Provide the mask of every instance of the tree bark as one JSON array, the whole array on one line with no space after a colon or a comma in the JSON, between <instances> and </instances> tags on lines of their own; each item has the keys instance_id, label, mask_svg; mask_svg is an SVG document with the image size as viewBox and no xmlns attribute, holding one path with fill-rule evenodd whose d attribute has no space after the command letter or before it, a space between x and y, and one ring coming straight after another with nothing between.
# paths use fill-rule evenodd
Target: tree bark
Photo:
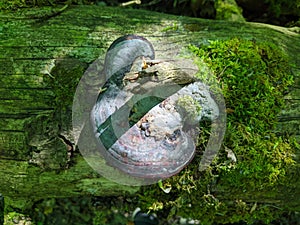
<instances>
[{"instance_id":1,"label":"tree bark","mask_svg":"<svg viewBox=\"0 0 300 225\"><path fill-rule=\"evenodd\" d=\"M0 13L0 152L0 193L12 200L7 202L16 207L30 207L33 202L46 197L69 197L83 195L94 195L98 196L115 195L126 192L133 193L139 188L119 185L109 181L95 173L84 160L76 148L72 132L71 116L72 104L75 88L88 65L98 58L103 56L110 43L118 37L127 34L133 33L144 36L152 42L158 54L165 54L187 46L191 44L197 44L210 40L225 39L236 37L273 42L285 51L290 57L291 62L295 65L293 69L296 79L293 88L287 97L287 104L279 118L278 133L291 133L296 134L299 142L300 128L300 98L300 81L299 77L300 65L299 53L300 49L299 29L293 28L285 28L263 24L253 23L242 23L185 18L145 11L117 8L90 6L77 6L62 10L52 10L48 8L36 9L26 9L15 12ZM277 196L271 196L270 201L290 199L286 194L292 193L300 198L300 183L299 178L295 178L295 182L289 186L282 188L286 190ZM294 204L289 209L300 210L299 205ZM300 153L296 152L298 169ZM243 196L246 200L250 196Z\"/></svg>"}]
</instances>

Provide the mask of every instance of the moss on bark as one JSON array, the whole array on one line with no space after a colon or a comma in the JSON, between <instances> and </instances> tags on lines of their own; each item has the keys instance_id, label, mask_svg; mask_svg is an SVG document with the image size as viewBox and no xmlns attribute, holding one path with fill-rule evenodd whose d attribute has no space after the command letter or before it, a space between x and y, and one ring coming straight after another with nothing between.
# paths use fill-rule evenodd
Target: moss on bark
<instances>
[{"instance_id":1,"label":"moss on bark","mask_svg":"<svg viewBox=\"0 0 300 225\"><path fill-rule=\"evenodd\" d=\"M70 107L77 82L88 64L102 56L112 41L123 34L134 33L145 36L154 44L158 57L171 55L179 49L186 48L191 44L198 47L205 46L212 40L219 40L219 44L233 37L238 37L251 43L272 42L276 47L287 54L291 69L295 76L294 87L290 93L280 117L282 121L277 127L277 134L281 135L288 132L299 136L299 123L297 119L299 106L297 99L299 95L299 65L300 39L299 34L292 29L253 23L240 23L184 18L144 11L126 10L119 8L81 6L73 7L54 17L48 17L49 8L21 10L14 13L0 13L0 62L2 66L0 71L1 81L0 91L1 95L0 108L0 174L2 178L0 190L7 198L8 209L12 207L25 209L31 208L33 203L44 198L72 197L83 195L105 196L112 195L129 195L136 192L136 188L121 186L108 181L94 172L83 160L74 146L71 133L71 114ZM237 168L228 168L225 151L220 156L219 161L214 162L216 166L202 174L193 169L181 173L170 180L173 189L172 196L165 193L156 185L142 189L140 201L145 208L159 209L163 201L170 216L179 213L183 215L202 219L208 223L214 220L233 221L243 218L250 221L250 217L269 219L286 210L299 210L299 202L291 200L299 198L299 143L286 142L283 135L281 138L270 136L270 140L263 141L263 134L255 134L251 140L230 147L244 150L249 143L256 148L264 147L272 149L277 142L278 153L273 151L268 159L276 160L275 165L281 162L285 173L279 170L279 180L275 186L266 184L262 189L255 189L265 177L255 177L255 172L245 174L245 168L251 168L252 164L245 160L241 175ZM284 163L285 148L289 154L291 147L296 156L294 165ZM243 186L247 188L248 181L254 188L245 192L234 179L243 175ZM217 57L218 63L227 57L223 55ZM243 120L239 128L244 132L248 132L244 128ZM265 70L277 68L273 61L272 67L265 67ZM247 59L255 59L248 55ZM255 62L252 66L255 72ZM155 196L154 200L148 196Z\"/></svg>"}]
</instances>

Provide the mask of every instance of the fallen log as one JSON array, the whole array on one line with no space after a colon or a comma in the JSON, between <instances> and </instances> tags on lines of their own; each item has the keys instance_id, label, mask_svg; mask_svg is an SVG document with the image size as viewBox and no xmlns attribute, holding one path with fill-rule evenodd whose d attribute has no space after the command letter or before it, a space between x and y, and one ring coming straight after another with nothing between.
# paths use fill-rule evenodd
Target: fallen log
<instances>
[{"instance_id":1,"label":"fallen log","mask_svg":"<svg viewBox=\"0 0 300 225\"><path fill-rule=\"evenodd\" d=\"M267 40L274 43L288 55L292 64L295 81L293 86L286 98L286 107L279 116L278 134L294 134L299 142L300 128L299 115L300 103L299 99L300 93L300 63L299 59L300 45L299 29L293 28L286 28L263 24L255 23L217 21L179 17L145 11L117 8L89 6L75 6L54 11L48 8L21 10L17 12L0 12L0 19L0 178L0 191L8 200L9 204L17 208L30 208L35 201L51 197L70 197L86 195L103 196L110 196L135 193L139 188L120 185L107 180L93 171L80 155L72 133L72 106L75 89L84 72L92 62L104 56L105 52L114 39L122 35L133 33L141 35L152 41L159 54L163 54L181 49L191 44L198 44L213 40L221 40L237 37L245 39L254 39L258 42ZM286 176L293 176L293 182L281 188L279 192L269 194L265 202L277 204L282 208L295 211L300 210L299 203L291 200L300 199L299 159L300 151L295 152L296 167ZM246 194L238 197L254 203L264 195L250 196ZM217 190L226 192L222 187Z\"/></svg>"}]
</instances>

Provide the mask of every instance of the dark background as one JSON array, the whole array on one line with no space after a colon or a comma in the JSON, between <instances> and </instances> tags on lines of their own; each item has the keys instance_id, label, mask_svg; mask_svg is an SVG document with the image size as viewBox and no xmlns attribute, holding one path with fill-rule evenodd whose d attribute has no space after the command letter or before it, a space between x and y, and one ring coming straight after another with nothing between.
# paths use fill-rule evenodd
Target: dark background
<instances>
[{"instance_id":1,"label":"dark background","mask_svg":"<svg viewBox=\"0 0 300 225\"><path fill-rule=\"evenodd\" d=\"M300 0L225 0L221 1L215 0L142 0L140 4L130 4L125 7L132 7L130 8L144 9L173 14L187 16L210 19L216 19L216 6L217 2L234 3L235 1L246 21L259 22L283 26L300 26L299 15L300 17ZM83 4L96 5L119 6L123 3L133 2L128 0L103 0L105 1L97 0L0 0L0 10L15 10L26 7L49 6L54 6L66 4L71 5L78 5Z\"/></svg>"}]
</instances>

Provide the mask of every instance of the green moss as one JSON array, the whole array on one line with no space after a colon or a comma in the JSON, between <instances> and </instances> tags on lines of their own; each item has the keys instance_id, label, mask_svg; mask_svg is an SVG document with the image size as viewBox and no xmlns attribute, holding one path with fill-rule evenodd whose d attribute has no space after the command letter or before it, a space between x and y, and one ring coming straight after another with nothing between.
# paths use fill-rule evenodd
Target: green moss
<instances>
[{"instance_id":1,"label":"green moss","mask_svg":"<svg viewBox=\"0 0 300 225\"><path fill-rule=\"evenodd\" d=\"M55 108L60 108L64 110L69 109L72 107L73 100L75 91L80 80L83 75L87 65L79 60L72 58L67 58L61 59L56 60L55 67L51 70L50 75L46 78L48 78L48 82L52 87L55 97L54 102L51 98L51 104L55 103L54 104Z\"/></svg>"},{"instance_id":2,"label":"green moss","mask_svg":"<svg viewBox=\"0 0 300 225\"><path fill-rule=\"evenodd\" d=\"M243 124L247 124L247 130L254 132L258 132L262 135L267 130L272 129L276 121L276 117L283 106L284 102L283 97L284 93L288 90L288 86L293 83L293 79L288 61L287 56L274 45L270 43L256 43L255 41L241 40L235 38L227 41L214 41L208 46L201 48L196 48L192 46L191 48L198 56L204 60L206 64L213 72L221 82L221 84L226 102L226 106L228 110L228 126L232 126L233 121L234 125Z\"/></svg>"},{"instance_id":3,"label":"green moss","mask_svg":"<svg viewBox=\"0 0 300 225\"><path fill-rule=\"evenodd\" d=\"M91 4L95 3L95 0L2 0L0 3L0 9L7 10L15 10L19 8L29 7L40 6L53 6L55 5L64 3L65 4Z\"/></svg>"},{"instance_id":4,"label":"green moss","mask_svg":"<svg viewBox=\"0 0 300 225\"><path fill-rule=\"evenodd\" d=\"M209 170L202 173L197 170L206 142L206 138L199 138L198 152L191 164L177 175L163 182L162 186L166 185L171 189L170 193L166 193L157 186L144 187L141 196L141 205L146 209L163 213L165 217L176 215L198 219L204 224L237 222L242 220L249 223L259 220L267 224L279 216L285 206L276 206L262 203L270 196L276 195L279 187L290 181L289 172L295 165L293 158L293 153L298 148L289 137L276 137L273 131L277 121L277 116L284 105L283 97L293 81L287 57L283 52L271 43L258 43L253 40L243 40L234 38L226 41L214 41L200 47L190 46L191 50L199 57L197 61L200 71L197 76L208 83L213 84L213 76L218 80L225 98L228 116L227 129L224 146L234 152L237 158L237 163L231 162L226 158L225 150L221 152ZM202 137L209 133L209 126L200 126Z\"/></svg>"},{"instance_id":5,"label":"green moss","mask_svg":"<svg viewBox=\"0 0 300 225\"><path fill-rule=\"evenodd\" d=\"M223 20L234 21L245 22L245 20L242 15L242 10L238 6L234 0L217 0L219 1L215 1L216 15L216 19Z\"/></svg>"},{"instance_id":6,"label":"green moss","mask_svg":"<svg viewBox=\"0 0 300 225\"><path fill-rule=\"evenodd\" d=\"M176 23L175 23L171 25L166 27L161 30L163 32L173 31L177 31L179 28L178 24Z\"/></svg>"},{"instance_id":7,"label":"green moss","mask_svg":"<svg viewBox=\"0 0 300 225\"><path fill-rule=\"evenodd\" d=\"M176 103L180 113L184 116L182 117L185 118L189 120L188 123L194 124L197 119L201 113L201 105L189 95L186 95L179 98Z\"/></svg>"},{"instance_id":8,"label":"green moss","mask_svg":"<svg viewBox=\"0 0 300 225\"><path fill-rule=\"evenodd\" d=\"M25 215L20 213L15 212L11 212L5 215L4 225L8 225L23 224L29 224L34 225L31 221L31 219Z\"/></svg>"}]
</instances>

